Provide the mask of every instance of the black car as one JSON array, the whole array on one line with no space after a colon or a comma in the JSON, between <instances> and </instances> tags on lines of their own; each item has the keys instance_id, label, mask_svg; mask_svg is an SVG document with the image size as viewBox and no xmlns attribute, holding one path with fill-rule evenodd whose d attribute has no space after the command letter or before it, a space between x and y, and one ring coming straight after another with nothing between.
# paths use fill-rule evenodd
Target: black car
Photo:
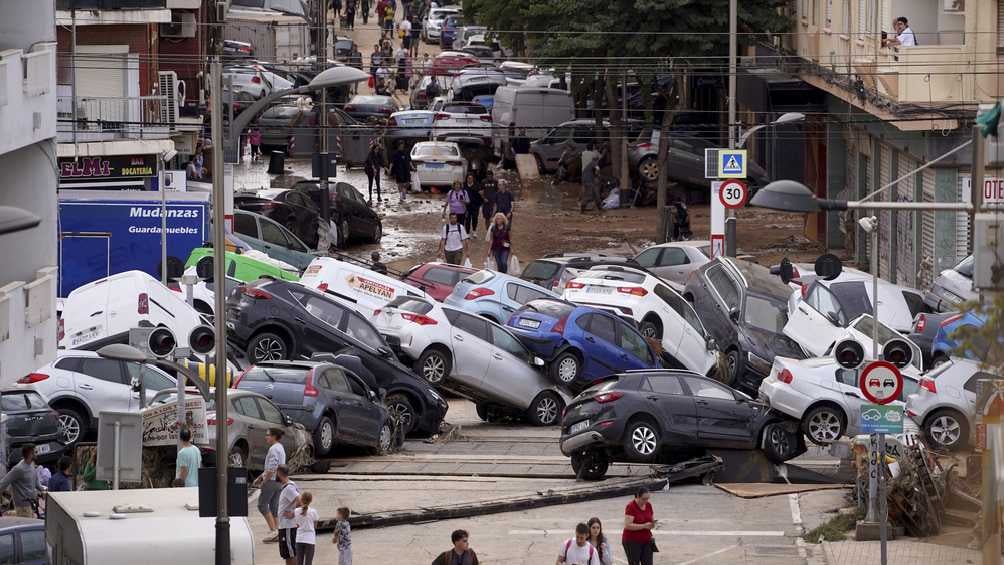
<instances>
[{"instance_id":1,"label":"black car","mask_svg":"<svg viewBox=\"0 0 1004 565\"><path fill-rule=\"evenodd\" d=\"M381 95L364 95L360 94L352 97L344 106L344 112L355 119L365 122L372 121L383 125L391 114L400 110L393 97Z\"/></svg>"},{"instance_id":2,"label":"black car","mask_svg":"<svg viewBox=\"0 0 1004 565\"><path fill-rule=\"evenodd\" d=\"M65 448L62 430L59 423L59 413L52 409L39 393L29 388L8 387L0 390L0 411L7 416L7 466L11 467L21 460L21 446L30 443L35 445L36 461L42 463L54 461L62 455Z\"/></svg>"},{"instance_id":3,"label":"black car","mask_svg":"<svg viewBox=\"0 0 1004 565\"><path fill-rule=\"evenodd\" d=\"M253 212L266 217L280 224L294 234L312 249L317 248L318 238L318 227L320 223L320 215L316 208L310 205L308 198L302 198L299 203L270 199L247 195L234 195L234 204L237 209ZM280 196L287 194L283 192Z\"/></svg>"},{"instance_id":4,"label":"black car","mask_svg":"<svg viewBox=\"0 0 1004 565\"><path fill-rule=\"evenodd\" d=\"M685 287L684 298L691 302L708 332L716 341L719 350L725 353L728 366L725 382L735 388L743 388L755 394L761 382L770 372L775 354L800 359L807 357L798 344L783 334L783 329L787 322L788 299L793 291L766 267L747 261L728 258L719 258L706 264L691 274Z\"/></svg>"},{"instance_id":5,"label":"black car","mask_svg":"<svg viewBox=\"0 0 1004 565\"><path fill-rule=\"evenodd\" d=\"M950 318L957 316L959 312L944 312L940 313L919 313L914 318L911 333L906 337L920 348L923 360L923 366L925 371L931 369L933 365L932 350L933 342L938 333L941 323Z\"/></svg>"},{"instance_id":6,"label":"black car","mask_svg":"<svg viewBox=\"0 0 1004 565\"><path fill-rule=\"evenodd\" d=\"M430 434L437 433L447 410L447 403L432 387L399 362L377 330L361 315L331 297L298 284L266 278L237 288L228 298L226 311L227 339L244 352L252 363L290 359L310 358L313 353L343 352L357 355L366 371L349 369L364 379L370 388L387 390L385 404L400 417L404 430Z\"/></svg>"},{"instance_id":7,"label":"black car","mask_svg":"<svg viewBox=\"0 0 1004 565\"><path fill-rule=\"evenodd\" d=\"M345 182L329 183L329 196L332 220L338 225L338 247L344 247L349 240L360 239L372 243L378 243L382 237L382 223L378 214L354 186ZM306 196L308 201L305 205L320 213L321 193L317 181L299 181L293 186L293 190L277 195L276 200L290 202L303 203L302 196Z\"/></svg>"},{"instance_id":8,"label":"black car","mask_svg":"<svg viewBox=\"0 0 1004 565\"><path fill-rule=\"evenodd\" d=\"M524 280L531 282L560 294L563 290L565 283L575 277L578 272L588 270L597 265L620 265L641 268L632 258L599 254L574 253L551 254L532 261L525 266L519 277Z\"/></svg>"},{"instance_id":9,"label":"black car","mask_svg":"<svg viewBox=\"0 0 1004 565\"><path fill-rule=\"evenodd\" d=\"M0 521L0 563L7 565L45 565L49 563L45 534L45 521L31 518L3 517Z\"/></svg>"},{"instance_id":10,"label":"black car","mask_svg":"<svg viewBox=\"0 0 1004 565\"><path fill-rule=\"evenodd\" d=\"M578 395L566 408L561 423L560 450L570 459L577 476L591 480L603 478L610 462L668 462L709 449L763 450L771 461L782 462L804 453L806 446L796 423L771 410L766 406L713 380L688 371L662 370L644 370L621 373L603 380Z\"/></svg>"},{"instance_id":11,"label":"black car","mask_svg":"<svg viewBox=\"0 0 1004 565\"><path fill-rule=\"evenodd\" d=\"M248 368L234 384L235 388L254 391L272 400L283 413L312 432L315 453L321 457L330 456L336 444L351 445L373 448L378 454L386 453L391 448L392 428L388 411L381 403L380 394L372 389L361 377L343 367L333 363L314 361L264 361Z\"/></svg>"}]
</instances>

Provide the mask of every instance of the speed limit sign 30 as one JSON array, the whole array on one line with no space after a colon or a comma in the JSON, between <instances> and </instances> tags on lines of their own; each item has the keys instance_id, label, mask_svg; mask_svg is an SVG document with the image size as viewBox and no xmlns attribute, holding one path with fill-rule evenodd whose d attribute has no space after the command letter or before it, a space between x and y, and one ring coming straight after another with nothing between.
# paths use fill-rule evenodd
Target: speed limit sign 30
<instances>
[{"instance_id":1,"label":"speed limit sign 30","mask_svg":"<svg viewBox=\"0 0 1004 565\"><path fill-rule=\"evenodd\" d=\"M720 186L719 194L719 198L722 204L727 208L735 209L743 207L746 203L749 197L749 192L746 183L735 179L722 182Z\"/></svg>"}]
</instances>

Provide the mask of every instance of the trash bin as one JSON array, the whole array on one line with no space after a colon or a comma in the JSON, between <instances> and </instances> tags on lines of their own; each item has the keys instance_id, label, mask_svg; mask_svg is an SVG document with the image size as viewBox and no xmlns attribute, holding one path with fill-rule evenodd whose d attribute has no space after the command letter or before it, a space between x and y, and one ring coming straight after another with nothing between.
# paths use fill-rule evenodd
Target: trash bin
<instances>
[{"instance_id":1,"label":"trash bin","mask_svg":"<svg viewBox=\"0 0 1004 565\"><path fill-rule=\"evenodd\" d=\"M284 165L285 153L281 151L272 151L270 157L270 158L267 174L280 175L284 174Z\"/></svg>"}]
</instances>

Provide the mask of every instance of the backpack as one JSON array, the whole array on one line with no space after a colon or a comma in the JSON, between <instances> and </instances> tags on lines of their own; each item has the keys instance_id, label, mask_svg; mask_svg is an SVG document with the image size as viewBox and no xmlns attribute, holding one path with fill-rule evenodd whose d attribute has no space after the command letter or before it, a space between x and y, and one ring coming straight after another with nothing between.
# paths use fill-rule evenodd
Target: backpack
<instances>
[{"instance_id":1,"label":"backpack","mask_svg":"<svg viewBox=\"0 0 1004 565\"><path fill-rule=\"evenodd\" d=\"M586 565L588 565L592 562L595 551L595 549L592 544L587 542L589 549L589 554L588 561ZM570 548L571 544L573 540L569 538L566 542L564 550L564 558L567 563L567 554Z\"/></svg>"}]
</instances>

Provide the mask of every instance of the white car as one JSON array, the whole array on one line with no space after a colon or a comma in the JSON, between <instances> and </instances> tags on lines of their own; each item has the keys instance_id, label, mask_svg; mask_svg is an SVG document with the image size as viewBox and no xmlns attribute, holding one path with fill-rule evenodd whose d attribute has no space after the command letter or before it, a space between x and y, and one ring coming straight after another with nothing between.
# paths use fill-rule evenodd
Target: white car
<instances>
[{"instance_id":1,"label":"white car","mask_svg":"<svg viewBox=\"0 0 1004 565\"><path fill-rule=\"evenodd\" d=\"M562 297L573 303L601 308L613 312L623 318L635 320L642 335L660 341L665 352L687 369L703 375L715 376L717 355L714 344L692 306L678 293L656 277L637 269L619 266L597 266L590 270L581 272L566 284Z\"/></svg>"},{"instance_id":2,"label":"white car","mask_svg":"<svg viewBox=\"0 0 1004 565\"><path fill-rule=\"evenodd\" d=\"M58 352L56 360L40 368L19 380L18 384L30 384L45 397L51 407L59 413L59 419L66 445L73 445L79 441L90 431L96 431L100 413L104 411L131 411L140 409L138 382L142 379L147 405L151 403L155 394L159 391L176 387L175 379L151 364L144 364L100 358L96 352L77 350L63 350Z\"/></svg>"},{"instance_id":3,"label":"white car","mask_svg":"<svg viewBox=\"0 0 1004 565\"><path fill-rule=\"evenodd\" d=\"M318 257L312 261L301 277L299 284L331 295L366 318L372 320L374 312L399 296L413 296L433 300L423 290L389 276L378 273L359 265L329 257Z\"/></svg>"},{"instance_id":4,"label":"white car","mask_svg":"<svg viewBox=\"0 0 1004 565\"><path fill-rule=\"evenodd\" d=\"M801 360L776 355L770 374L762 382L759 389L759 397L769 403L770 407L800 421L804 433L814 444L825 445L833 442L845 435L854 436L858 434L862 406L869 403L861 393L857 379L858 371L843 368L831 357L819 357ZM906 397L916 391L920 377L915 368L909 367L901 370L904 377L904 385L900 397L891 404L901 407Z\"/></svg>"},{"instance_id":5,"label":"white car","mask_svg":"<svg viewBox=\"0 0 1004 565\"><path fill-rule=\"evenodd\" d=\"M931 287L924 296L924 302L932 309L937 312L957 311L961 303L968 301L974 301L979 299L979 295L973 288L973 282L974 256L970 255L953 268L943 270L933 282Z\"/></svg>"},{"instance_id":6,"label":"white car","mask_svg":"<svg viewBox=\"0 0 1004 565\"><path fill-rule=\"evenodd\" d=\"M413 147L410 154L413 173L413 186L416 182L420 187L431 186L438 186L449 187L456 181L463 182L466 176L468 164L466 159L462 155L458 143L441 141L432 141L430 142L419 142Z\"/></svg>"},{"instance_id":7,"label":"white car","mask_svg":"<svg viewBox=\"0 0 1004 565\"><path fill-rule=\"evenodd\" d=\"M639 265L660 277L681 287L686 284L687 278L691 273L710 261L710 242L705 240L684 241L670 242L649 247L641 251L634 259Z\"/></svg>"},{"instance_id":8,"label":"white car","mask_svg":"<svg viewBox=\"0 0 1004 565\"><path fill-rule=\"evenodd\" d=\"M438 41L440 37L443 23L447 16L455 14L462 14L462 8L459 6L446 6L442 7L436 7L430 9L423 24L423 32L425 36L425 40L430 43Z\"/></svg>"},{"instance_id":9,"label":"white car","mask_svg":"<svg viewBox=\"0 0 1004 565\"><path fill-rule=\"evenodd\" d=\"M522 86L536 67L528 63L517 61L504 61L498 66L506 76L507 80L509 86Z\"/></svg>"},{"instance_id":10,"label":"white car","mask_svg":"<svg viewBox=\"0 0 1004 565\"><path fill-rule=\"evenodd\" d=\"M487 108L480 104L472 102L451 101L446 102L436 109L434 117L431 135L434 140L473 143L490 146L492 137L492 125L491 116Z\"/></svg>"},{"instance_id":11,"label":"white car","mask_svg":"<svg viewBox=\"0 0 1004 565\"><path fill-rule=\"evenodd\" d=\"M804 303L797 307L799 311L796 323L792 325L791 316L783 329L784 333L811 355L822 356L829 356L836 342L849 338L855 339L862 345L865 360L874 359L872 315L863 314L853 320L844 327L818 322L811 324L804 323L801 318L807 314L800 309L811 309ZM878 332L879 343L878 348L879 354L888 341L895 338L904 341L910 348L912 353L910 364L918 371L923 371L923 358L921 349L912 340L889 327L879 321Z\"/></svg>"},{"instance_id":12,"label":"white car","mask_svg":"<svg viewBox=\"0 0 1004 565\"><path fill-rule=\"evenodd\" d=\"M493 414L514 413L527 417L534 425L552 425L558 423L562 410L572 398L562 389L555 386L543 371L544 361L530 352L509 330L481 316L442 305L431 299L402 296L387 304L374 318L374 326L401 355L414 362L415 371L431 383L471 399L476 403L479 416L486 420L493 419Z\"/></svg>"},{"instance_id":13,"label":"white car","mask_svg":"<svg viewBox=\"0 0 1004 565\"><path fill-rule=\"evenodd\" d=\"M75 289L65 300L60 323L59 347L66 349L82 349L95 350L104 345L114 343L127 343L130 328L164 326L173 331L178 345L187 345L192 330L207 323L200 314L177 294L145 272L139 271L128 271L97 280Z\"/></svg>"},{"instance_id":14,"label":"white car","mask_svg":"<svg viewBox=\"0 0 1004 565\"><path fill-rule=\"evenodd\" d=\"M980 380L1000 380L1000 377L982 370L978 362L967 359L954 357L939 365L927 373L920 381L918 389L906 398L906 415L920 427L928 443L934 448L952 450L960 449L969 443L971 435L975 430L976 406Z\"/></svg>"}]
</instances>

